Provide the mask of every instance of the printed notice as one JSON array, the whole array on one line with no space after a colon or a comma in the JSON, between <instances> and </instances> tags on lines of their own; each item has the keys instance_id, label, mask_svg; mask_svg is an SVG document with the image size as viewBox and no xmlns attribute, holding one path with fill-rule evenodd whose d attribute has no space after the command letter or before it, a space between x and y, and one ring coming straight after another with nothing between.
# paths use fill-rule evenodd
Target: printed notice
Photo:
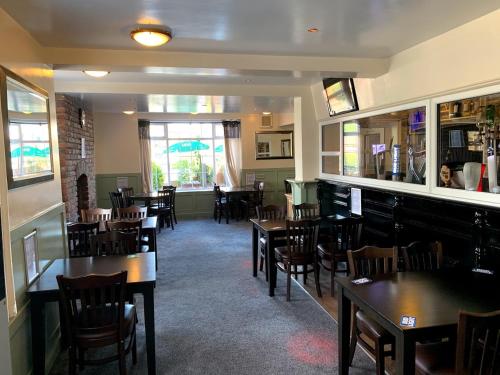
<instances>
[{"instance_id":1,"label":"printed notice","mask_svg":"<svg viewBox=\"0 0 500 375\"><path fill-rule=\"evenodd\" d=\"M116 181L117 187L118 188L125 188L129 186L129 182L128 177L117 177Z\"/></svg>"},{"instance_id":2,"label":"printed notice","mask_svg":"<svg viewBox=\"0 0 500 375\"><path fill-rule=\"evenodd\" d=\"M351 213L355 215L362 215L361 198L361 189L357 188L351 188Z\"/></svg>"},{"instance_id":3,"label":"printed notice","mask_svg":"<svg viewBox=\"0 0 500 375\"><path fill-rule=\"evenodd\" d=\"M400 325L404 327L409 327L413 328L416 327L416 318L412 316L401 316Z\"/></svg>"}]
</instances>

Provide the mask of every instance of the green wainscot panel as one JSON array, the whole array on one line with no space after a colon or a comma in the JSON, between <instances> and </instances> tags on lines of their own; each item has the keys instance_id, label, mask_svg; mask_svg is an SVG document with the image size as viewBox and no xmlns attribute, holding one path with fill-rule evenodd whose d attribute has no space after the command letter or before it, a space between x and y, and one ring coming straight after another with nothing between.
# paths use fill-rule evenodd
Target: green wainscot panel
<instances>
[{"instance_id":1,"label":"green wainscot panel","mask_svg":"<svg viewBox=\"0 0 500 375\"><path fill-rule=\"evenodd\" d=\"M100 174L96 175L96 196L97 206L101 208L111 208L111 202L109 198L109 192L116 191L119 179L121 179L121 183L126 182L128 186L133 187L135 192L141 192L142 190L141 173L130 174L124 173L122 174Z\"/></svg>"},{"instance_id":2,"label":"green wainscot panel","mask_svg":"<svg viewBox=\"0 0 500 375\"><path fill-rule=\"evenodd\" d=\"M255 180L259 180L264 182L264 204L286 205L286 199L284 196L284 180L288 178L294 178L295 174L295 170L292 168L272 168L268 169L251 169L243 170L241 180L244 185L246 182L248 174L255 174Z\"/></svg>"},{"instance_id":3,"label":"green wainscot panel","mask_svg":"<svg viewBox=\"0 0 500 375\"><path fill-rule=\"evenodd\" d=\"M210 190L206 191L178 191L176 195L176 213L178 218L201 217L210 217L213 213L214 195L213 191Z\"/></svg>"}]
</instances>

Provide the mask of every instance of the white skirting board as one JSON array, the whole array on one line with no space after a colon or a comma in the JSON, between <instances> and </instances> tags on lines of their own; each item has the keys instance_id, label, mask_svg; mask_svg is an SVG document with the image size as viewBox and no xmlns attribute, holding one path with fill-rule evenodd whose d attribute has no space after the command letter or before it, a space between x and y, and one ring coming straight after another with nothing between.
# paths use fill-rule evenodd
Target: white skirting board
<instances>
[{"instance_id":1,"label":"white skirting board","mask_svg":"<svg viewBox=\"0 0 500 375\"><path fill-rule=\"evenodd\" d=\"M6 304L6 300L4 299L0 301L0 346L3 350L0 350L0 357L1 371L2 375L12 375L11 364L10 346L10 342L8 324L8 320Z\"/></svg>"}]
</instances>

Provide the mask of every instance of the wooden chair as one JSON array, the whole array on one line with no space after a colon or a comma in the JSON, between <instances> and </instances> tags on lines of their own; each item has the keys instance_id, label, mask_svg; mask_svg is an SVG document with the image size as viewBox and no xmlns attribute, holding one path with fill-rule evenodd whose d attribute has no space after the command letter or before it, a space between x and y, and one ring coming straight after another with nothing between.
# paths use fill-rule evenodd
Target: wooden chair
<instances>
[{"instance_id":1,"label":"wooden chair","mask_svg":"<svg viewBox=\"0 0 500 375\"><path fill-rule=\"evenodd\" d=\"M106 222L106 227L108 231L119 231L127 233L134 233L136 238L136 252L148 252L148 245L143 245L142 238L142 220L128 220L126 221L110 221Z\"/></svg>"},{"instance_id":2,"label":"wooden chair","mask_svg":"<svg viewBox=\"0 0 500 375\"><path fill-rule=\"evenodd\" d=\"M353 306L353 313L351 331L351 339L349 363L352 364L357 342L364 348L375 356L376 362L376 371L377 375L385 375L385 367L384 358L389 355L395 360L395 339L390 333L377 323L370 318L356 306ZM362 277L368 277L381 274L397 272L397 268L398 254L397 247L389 248L382 248L371 246L365 246L360 249L347 251L350 272L355 278ZM374 348L364 339L363 335L368 337L374 344ZM389 344L391 346L390 350L386 351L384 346Z\"/></svg>"},{"instance_id":3,"label":"wooden chair","mask_svg":"<svg viewBox=\"0 0 500 375\"><path fill-rule=\"evenodd\" d=\"M214 220L218 220L219 224L221 223L221 218L223 214L226 219L226 224L230 223L229 222L229 218L230 214L229 209L229 204L227 200L223 195L218 185L214 185Z\"/></svg>"},{"instance_id":4,"label":"wooden chair","mask_svg":"<svg viewBox=\"0 0 500 375\"><path fill-rule=\"evenodd\" d=\"M100 256L105 255L123 255L132 254L137 252L137 247L136 234L131 232L129 233L117 231L113 230L113 231L101 233L91 237L90 242L92 254Z\"/></svg>"},{"instance_id":5,"label":"wooden chair","mask_svg":"<svg viewBox=\"0 0 500 375\"><path fill-rule=\"evenodd\" d=\"M250 213L254 211L256 212L256 207L263 205L264 191L264 182L259 182L257 186L256 190L250 197L240 200L240 204L245 214L246 220L248 221L250 217Z\"/></svg>"},{"instance_id":6,"label":"wooden chair","mask_svg":"<svg viewBox=\"0 0 500 375\"><path fill-rule=\"evenodd\" d=\"M175 224L177 224L176 211L176 207L175 203L176 199L176 188L178 187L171 185L165 185L164 187L163 185L163 190L170 190L172 193L171 206L173 217Z\"/></svg>"},{"instance_id":7,"label":"wooden chair","mask_svg":"<svg viewBox=\"0 0 500 375\"><path fill-rule=\"evenodd\" d=\"M287 293L286 300L290 302L290 294L292 266L302 266L299 271L296 267L294 272L303 275L305 284L307 279L307 273L314 272L317 293L320 298L322 297L319 281L319 266L317 260L317 254L316 250L318 238L320 220L286 220L286 246L279 246L274 249L277 269L287 274Z\"/></svg>"},{"instance_id":8,"label":"wooden chair","mask_svg":"<svg viewBox=\"0 0 500 375\"><path fill-rule=\"evenodd\" d=\"M459 317L456 346L452 341L424 344L416 344L416 373L420 375L435 374L480 375L495 375L500 374L500 310L488 313L476 313L460 311Z\"/></svg>"},{"instance_id":9,"label":"wooden chair","mask_svg":"<svg viewBox=\"0 0 500 375\"><path fill-rule=\"evenodd\" d=\"M124 198L122 193L118 192L109 192L109 194L112 206L113 213L114 217L118 217L118 208L123 208L127 207L127 205Z\"/></svg>"},{"instance_id":10,"label":"wooden chair","mask_svg":"<svg viewBox=\"0 0 500 375\"><path fill-rule=\"evenodd\" d=\"M90 208L88 209L83 209L81 210L81 214L83 222L97 222L104 223L107 221L112 219L112 209L96 208Z\"/></svg>"},{"instance_id":11,"label":"wooden chair","mask_svg":"<svg viewBox=\"0 0 500 375\"><path fill-rule=\"evenodd\" d=\"M82 257L89 256L93 255L91 251L90 240L91 236L96 235L99 230L99 225L98 221L93 223L75 223L67 225L67 233L69 256L72 257Z\"/></svg>"},{"instance_id":12,"label":"wooden chair","mask_svg":"<svg viewBox=\"0 0 500 375\"><path fill-rule=\"evenodd\" d=\"M125 356L132 350L133 364L137 364L136 335L136 309L134 305L125 303L126 293L127 270L120 273L108 275L91 275L75 278L68 278L58 275L57 280L59 286L62 316L62 321L69 335L69 374L76 374L76 365L83 369L85 365L101 365L118 359L120 375L126 375L126 363ZM85 352L90 349L112 346L116 345L117 350L115 354L108 357L95 359L85 359ZM124 343L129 339L127 347Z\"/></svg>"},{"instance_id":13,"label":"wooden chair","mask_svg":"<svg viewBox=\"0 0 500 375\"><path fill-rule=\"evenodd\" d=\"M302 204L297 205L293 205L293 216L294 220L314 218L316 218L320 216L320 209L319 204L302 203Z\"/></svg>"},{"instance_id":14,"label":"wooden chair","mask_svg":"<svg viewBox=\"0 0 500 375\"><path fill-rule=\"evenodd\" d=\"M118 188L117 191L122 194L123 197L125 202L125 207L127 207L133 204L133 200L130 198L134 195L134 191L133 187L121 187L123 188Z\"/></svg>"},{"instance_id":15,"label":"wooden chair","mask_svg":"<svg viewBox=\"0 0 500 375\"><path fill-rule=\"evenodd\" d=\"M285 219L286 215L284 207L273 205L269 205L265 206L257 206L256 208L257 216L258 220L276 220ZM266 238L262 236L259 240L260 256L260 263L259 268L262 273L265 262L267 250L267 243ZM266 266L266 282L269 278ZM286 245L286 242L283 243L278 245ZM281 241L278 238L277 241ZM285 238L282 240L285 241Z\"/></svg>"},{"instance_id":16,"label":"wooden chair","mask_svg":"<svg viewBox=\"0 0 500 375\"><path fill-rule=\"evenodd\" d=\"M117 209L118 217L119 220L128 219L143 219L147 217L147 213L148 209L147 207L133 206L128 206L130 207L120 208Z\"/></svg>"},{"instance_id":17,"label":"wooden chair","mask_svg":"<svg viewBox=\"0 0 500 375\"><path fill-rule=\"evenodd\" d=\"M401 248L406 271L434 271L442 268L443 264L443 251L441 242L437 241L428 243L419 241L415 241L405 247Z\"/></svg>"},{"instance_id":18,"label":"wooden chair","mask_svg":"<svg viewBox=\"0 0 500 375\"><path fill-rule=\"evenodd\" d=\"M331 225L330 232L326 243L318 244L318 261L321 266L330 272L331 288L331 296L334 296L334 278L336 272L348 272L348 267L345 269L339 269L338 267L339 263L344 262L347 264L348 260L347 254L347 250L354 249L358 249L361 245L361 239L363 223L363 217L351 217L345 219L338 223L334 223Z\"/></svg>"},{"instance_id":19,"label":"wooden chair","mask_svg":"<svg viewBox=\"0 0 500 375\"><path fill-rule=\"evenodd\" d=\"M174 195L173 191L168 189L158 190L158 199L156 204L150 207L151 214L158 215L160 224L159 227L159 232L165 226L165 222L167 222L167 226L170 226L173 231L174 229L174 225L172 205Z\"/></svg>"}]
</instances>

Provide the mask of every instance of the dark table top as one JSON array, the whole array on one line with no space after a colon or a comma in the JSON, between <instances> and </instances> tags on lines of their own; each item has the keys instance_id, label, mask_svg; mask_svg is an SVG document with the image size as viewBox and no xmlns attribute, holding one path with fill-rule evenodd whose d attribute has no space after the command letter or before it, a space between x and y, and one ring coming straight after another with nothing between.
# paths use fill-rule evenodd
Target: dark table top
<instances>
[{"instance_id":1,"label":"dark table top","mask_svg":"<svg viewBox=\"0 0 500 375\"><path fill-rule=\"evenodd\" d=\"M414 329L400 326L400 320L402 315L416 317L416 329L453 325L458 323L458 314L460 310L472 312L486 312L500 309L500 298L498 298L498 285L464 272L455 272L450 270L438 272L401 272L373 277L373 283L358 285L351 284L352 277L336 277L336 282L360 299L396 327L402 330Z\"/></svg>"},{"instance_id":2,"label":"dark table top","mask_svg":"<svg viewBox=\"0 0 500 375\"><path fill-rule=\"evenodd\" d=\"M256 225L260 230L268 232L277 231L286 231L286 219L272 220L259 220L254 218L249 220ZM326 217L322 219L322 223L333 223L337 221L341 221L347 217L339 214L334 214L336 215L331 215Z\"/></svg>"},{"instance_id":3,"label":"dark table top","mask_svg":"<svg viewBox=\"0 0 500 375\"><path fill-rule=\"evenodd\" d=\"M91 274L110 274L120 272L124 269L128 271L127 285L150 283L155 283L156 279L155 253L139 253L134 255L122 256L103 256L74 258L56 259L29 288L27 294L50 293L58 290L56 276L61 274L68 277L79 277Z\"/></svg>"},{"instance_id":4,"label":"dark table top","mask_svg":"<svg viewBox=\"0 0 500 375\"><path fill-rule=\"evenodd\" d=\"M239 193L250 192L254 192L256 191L253 186L242 186L238 187L222 187L220 188L221 192L226 193Z\"/></svg>"}]
</instances>

